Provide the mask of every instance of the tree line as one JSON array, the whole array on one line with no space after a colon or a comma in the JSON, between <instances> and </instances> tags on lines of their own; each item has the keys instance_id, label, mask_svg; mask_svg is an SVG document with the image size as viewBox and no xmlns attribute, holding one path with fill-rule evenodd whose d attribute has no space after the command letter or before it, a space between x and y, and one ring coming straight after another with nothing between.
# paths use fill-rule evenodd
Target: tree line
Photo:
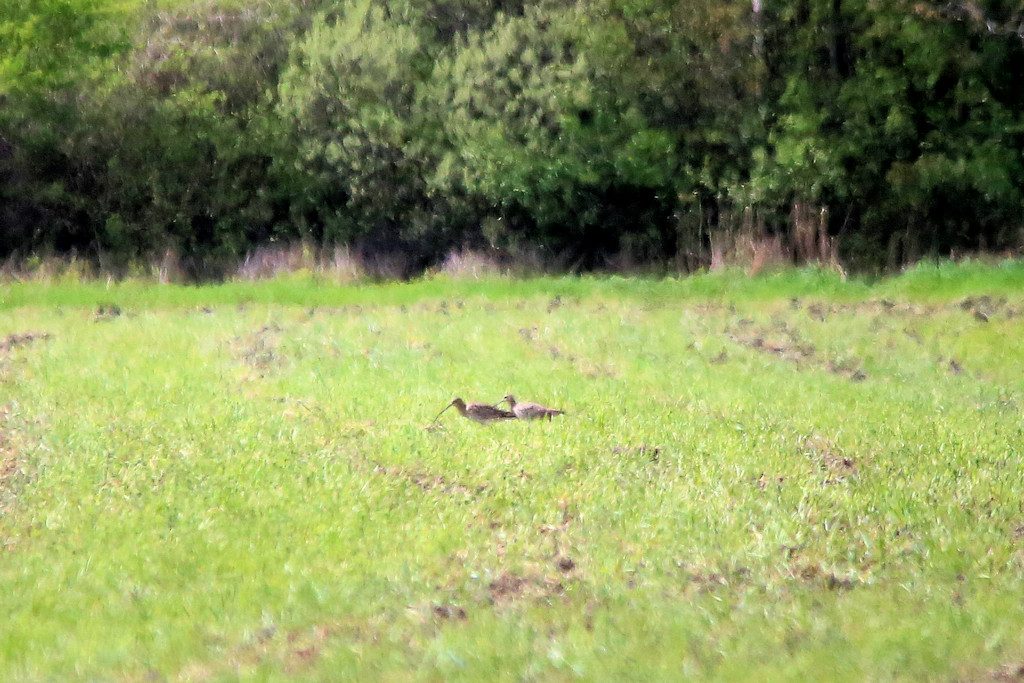
<instances>
[{"instance_id":1,"label":"tree line","mask_svg":"<svg viewBox=\"0 0 1024 683\"><path fill-rule=\"evenodd\" d=\"M76 253L111 269L173 251L195 277L215 275L257 245L301 240L320 245L348 245L360 255L400 254L410 274L463 247L534 256L567 268L598 268L617 262L697 268L722 258L743 241L773 245L793 260L838 258L857 267L883 268L933 254L1020 246L1024 221L1024 6L1017 0L273 0L20 0L0 7L0 257Z\"/></svg>"}]
</instances>

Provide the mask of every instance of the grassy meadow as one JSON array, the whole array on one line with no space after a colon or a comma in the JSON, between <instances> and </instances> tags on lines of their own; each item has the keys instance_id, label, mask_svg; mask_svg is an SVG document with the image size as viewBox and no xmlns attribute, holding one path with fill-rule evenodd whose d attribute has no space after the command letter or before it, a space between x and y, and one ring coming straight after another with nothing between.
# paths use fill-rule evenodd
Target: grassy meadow
<instances>
[{"instance_id":1,"label":"grassy meadow","mask_svg":"<svg viewBox=\"0 0 1024 683\"><path fill-rule=\"evenodd\" d=\"M7 681L421 680L993 680L1020 674L1024 656L1024 265L925 265L896 278L869 282L807 269L753 278L728 273L673 280L561 278L335 286L304 278L193 287L140 283L29 282L0 285L0 587L0 679ZM509 392L568 411L555 421L477 425L448 410L436 430L424 428L454 396L494 403Z\"/></svg>"}]
</instances>

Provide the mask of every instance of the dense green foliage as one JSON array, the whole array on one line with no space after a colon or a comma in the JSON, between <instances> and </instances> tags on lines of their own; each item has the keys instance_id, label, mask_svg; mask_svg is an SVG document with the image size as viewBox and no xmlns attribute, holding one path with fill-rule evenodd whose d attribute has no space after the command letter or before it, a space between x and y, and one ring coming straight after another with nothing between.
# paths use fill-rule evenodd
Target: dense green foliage
<instances>
[{"instance_id":1,"label":"dense green foliage","mask_svg":"<svg viewBox=\"0 0 1024 683\"><path fill-rule=\"evenodd\" d=\"M581 278L455 283L439 279L338 288L288 280L191 286L73 281L0 287L0 675L3 681L566 680L1012 681L1024 656L1024 550L1021 535L1024 267L1018 263L995 268L929 265L872 285L809 268L750 278L735 272L675 279ZM447 411L439 429L423 429L453 395L492 402L509 392L567 410L557 422L476 425Z\"/></svg>"},{"instance_id":2,"label":"dense green foliage","mask_svg":"<svg viewBox=\"0 0 1024 683\"><path fill-rule=\"evenodd\" d=\"M403 254L409 271L424 267L457 246L490 247L507 254L532 252L590 268L624 255L634 262L706 264L714 244L736 243L736 236L780 235L798 259L824 255L806 246L832 236L852 263L894 265L928 254L1018 245L1024 220L1024 92L1016 81L1024 64L1024 8L1002 0L943 2L836 0L739 1L597 0L578 2L499 0L202 0L143 4L133 0L33 0L0 7L0 256L73 251L113 266L170 252L181 254L191 273L211 273L256 245L282 239L353 245L360 254Z\"/></svg>"}]
</instances>

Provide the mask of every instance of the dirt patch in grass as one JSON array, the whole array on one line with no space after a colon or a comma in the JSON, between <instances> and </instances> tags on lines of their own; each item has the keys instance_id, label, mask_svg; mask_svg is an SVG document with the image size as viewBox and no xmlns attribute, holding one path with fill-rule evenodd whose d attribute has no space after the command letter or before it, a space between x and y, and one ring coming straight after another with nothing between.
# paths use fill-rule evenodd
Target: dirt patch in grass
<instances>
[{"instance_id":1,"label":"dirt patch in grass","mask_svg":"<svg viewBox=\"0 0 1024 683\"><path fill-rule=\"evenodd\" d=\"M988 680L1004 682L1011 683L1009 682L1019 683L1024 681L1024 663L1014 663L1010 664L1005 664L989 672Z\"/></svg>"},{"instance_id":2,"label":"dirt patch in grass","mask_svg":"<svg viewBox=\"0 0 1024 683\"><path fill-rule=\"evenodd\" d=\"M750 583L751 573L749 569L743 566L735 567L711 567L697 566L678 560L676 564L680 571L685 588L700 593L706 593Z\"/></svg>"},{"instance_id":3,"label":"dirt patch in grass","mask_svg":"<svg viewBox=\"0 0 1024 683\"><path fill-rule=\"evenodd\" d=\"M0 352L5 353L9 352L17 348L27 346L40 341L45 341L51 339L52 335L46 332L25 332L23 333L14 333L0 339Z\"/></svg>"},{"instance_id":4,"label":"dirt patch in grass","mask_svg":"<svg viewBox=\"0 0 1024 683\"><path fill-rule=\"evenodd\" d=\"M580 579L580 567L571 550L572 543L567 540L569 531L576 519L570 501L563 499L558 504L558 522L539 525L537 529L544 541L538 539L528 544L528 548L539 549L550 543L551 551L542 550L527 561L524 566L515 569L503 568L487 585L486 600L492 605L499 606L525 601L548 601L565 596L567 585ZM498 555L504 563L507 554L506 536L503 532L500 536Z\"/></svg>"},{"instance_id":5,"label":"dirt patch in grass","mask_svg":"<svg viewBox=\"0 0 1024 683\"><path fill-rule=\"evenodd\" d=\"M32 475L24 457L26 443L24 430L27 425L23 418L15 414L14 405L0 405L0 516L16 499L19 489Z\"/></svg>"},{"instance_id":6,"label":"dirt patch in grass","mask_svg":"<svg viewBox=\"0 0 1024 683\"><path fill-rule=\"evenodd\" d=\"M737 309L734 304L729 304L712 301L706 301L685 306L683 310L695 313L700 316L719 315L735 315Z\"/></svg>"},{"instance_id":7,"label":"dirt patch in grass","mask_svg":"<svg viewBox=\"0 0 1024 683\"><path fill-rule=\"evenodd\" d=\"M951 304L935 304L929 305L895 301L884 299L842 304L813 304L807 307L807 314L816 319L825 319L828 315L838 313L858 315L871 314L885 318L904 317L929 317L944 312L962 311L969 314L980 323L984 323L997 316L1008 318L1015 318L1022 314L1022 310L1009 305L1007 298L984 295L966 298Z\"/></svg>"},{"instance_id":8,"label":"dirt patch in grass","mask_svg":"<svg viewBox=\"0 0 1024 683\"><path fill-rule=\"evenodd\" d=\"M18 453L14 446L12 438L8 432L11 410L9 406L0 406L0 489L4 488L8 479L14 476L17 471Z\"/></svg>"},{"instance_id":9,"label":"dirt patch in grass","mask_svg":"<svg viewBox=\"0 0 1024 683\"><path fill-rule=\"evenodd\" d=\"M849 304L838 304L831 307L835 312L849 313L857 315L872 314L887 317L911 317L930 316L938 311L939 307L915 304L904 302L898 302L887 299L883 299Z\"/></svg>"},{"instance_id":10,"label":"dirt patch in grass","mask_svg":"<svg viewBox=\"0 0 1024 683\"><path fill-rule=\"evenodd\" d=\"M916 344L920 346L924 346L924 340L918 331L910 328L905 328L903 331L906 337Z\"/></svg>"},{"instance_id":11,"label":"dirt patch in grass","mask_svg":"<svg viewBox=\"0 0 1024 683\"><path fill-rule=\"evenodd\" d=\"M827 321L831 316L838 315L865 316L870 315L880 319L915 318L930 317L944 312L960 310L974 314L981 314L976 318L989 318L999 313L1012 318L1018 311L1008 306L1005 297L996 298L988 296L967 298L955 304L921 304L892 300L884 298L858 302L840 303L814 302L805 307L799 304L791 307L795 310L803 309L811 319L821 322Z\"/></svg>"},{"instance_id":12,"label":"dirt patch in grass","mask_svg":"<svg viewBox=\"0 0 1024 683\"><path fill-rule=\"evenodd\" d=\"M1008 311L1007 302L1005 297L978 296L965 298L956 304L956 307L965 312L970 313L975 320L981 323L987 323L992 318L997 315L1011 313L1008 317L1014 317L1017 311Z\"/></svg>"},{"instance_id":13,"label":"dirt patch in grass","mask_svg":"<svg viewBox=\"0 0 1024 683\"><path fill-rule=\"evenodd\" d=\"M727 363L729 359L728 353L723 349L723 350L711 358L710 358L708 362L715 365L719 365Z\"/></svg>"},{"instance_id":14,"label":"dirt patch in grass","mask_svg":"<svg viewBox=\"0 0 1024 683\"><path fill-rule=\"evenodd\" d=\"M279 352L281 327L275 323L271 323L262 326L252 333L244 337L235 337L235 344L238 356L242 362L258 370L266 370L276 365L280 362Z\"/></svg>"},{"instance_id":15,"label":"dirt patch in grass","mask_svg":"<svg viewBox=\"0 0 1024 683\"><path fill-rule=\"evenodd\" d=\"M658 462L662 451L661 447L647 444L641 444L637 445L617 445L612 448L613 455L636 457L654 462Z\"/></svg>"},{"instance_id":16,"label":"dirt patch in grass","mask_svg":"<svg viewBox=\"0 0 1024 683\"><path fill-rule=\"evenodd\" d=\"M152 671L141 676L139 680L168 680L201 681L221 680L228 671L235 677L253 670L270 661L279 662L284 672L293 675L299 674L315 663L332 641L343 639L349 642L367 642L376 640L383 629L383 616L382 623L364 622L340 622L315 624L311 626L286 630L271 626L260 627L253 635L219 653L215 659L191 662L173 675L165 679L159 672Z\"/></svg>"},{"instance_id":17,"label":"dirt patch in grass","mask_svg":"<svg viewBox=\"0 0 1024 683\"><path fill-rule=\"evenodd\" d=\"M801 582L832 591L843 590L849 590L854 588L861 582L857 578L840 574L822 568L819 564L811 562L804 562L795 567L792 573L793 578Z\"/></svg>"},{"instance_id":18,"label":"dirt patch in grass","mask_svg":"<svg viewBox=\"0 0 1024 683\"><path fill-rule=\"evenodd\" d=\"M543 524L538 527L538 531L543 534L561 534L567 531L575 520L575 515L571 512L567 501L561 501L559 507L561 518L559 524Z\"/></svg>"},{"instance_id":19,"label":"dirt patch in grass","mask_svg":"<svg viewBox=\"0 0 1024 683\"><path fill-rule=\"evenodd\" d=\"M783 476L766 475L765 473L761 473L757 479L753 481L759 490L763 491L767 490L770 486L780 487L785 481L785 477Z\"/></svg>"},{"instance_id":20,"label":"dirt patch in grass","mask_svg":"<svg viewBox=\"0 0 1024 683\"><path fill-rule=\"evenodd\" d=\"M859 359L851 357L840 360L829 360L826 364L826 368L829 372L846 378L854 382L860 382L866 380L868 377L867 373L861 368Z\"/></svg>"},{"instance_id":21,"label":"dirt patch in grass","mask_svg":"<svg viewBox=\"0 0 1024 683\"><path fill-rule=\"evenodd\" d=\"M302 670L316 661L329 640L341 632L340 628L326 624L320 624L310 628L292 630L287 633L284 640L286 644L284 656L285 660L285 670L290 673L295 673Z\"/></svg>"},{"instance_id":22,"label":"dirt patch in grass","mask_svg":"<svg viewBox=\"0 0 1024 683\"><path fill-rule=\"evenodd\" d=\"M6 384L15 380L14 363L13 354L15 350L27 347L38 342L50 340L53 336L47 332L23 332L10 334L0 339L0 384Z\"/></svg>"},{"instance_id":23,"label":"dirt patch in grass","mask_svg":"<svg viewBox=\"0 0 1024 683\"><path fill-rule=\"evenodd\" d=\"M843 453L835 443L821 435L811 435L803 440L801 445L805 454L820 466L822 470L828 473L827 484L840 481L856 473L857 467L854 459Z\"/></svg>"},{"instance_id":24,"label":"dirt patch in grass","mask_svg":"<svg viewBox=\"0 0 1024 683\"><path fill-rule=\"evenodd\" d=\"M419 470L412 470L397 466L386 466L379 463L372 463L372 472L390 478L402 480L412 484L426 492L441 493L448 496L474 498L484 493L488 487L484 484L471 485L459 482L437 474L433 474Z\"/></svg>"},{"instance_id":25,"label":"dirt patch in grass","mask_svg":"<svg viewBox=\"0 0 1024 683\"><path fill-rule=\"evenodd\" d=\"M555 560L555 566L560 572L568 574L574 571L577 566L574 559L566 555L560 555Z\"/></svg>"},{"instance_id":26,"label":"dirt patch in grass","mask_svg":"<svg viewBox=\"0 0 1024 683\"><path fill-rule=\"evenodd\" d=\"M817 356L815 347L801 338L796 330L783 323L778 323L771 329L758 328L748 319L743 319L727 332L726 336L734 342L746 347L799 365L812 360Z\"/></svg>"},{"instance_id":27,"label":"dirt patch in grass","mask_svg":"<svg viewBox=\"0 0 1024 683\"><path fill-rule=\"evenodd\" d=\"M756 326L748 319L742 319L726 330L726 337L735 343L745 347L777 358L801 367L808 366L819 368L854 382L861 382L869 377L861 366L860 360L852 356L841 360L823 358L814 345L802 338L798 332L784 321L778 320L769 328Z\"/></svg>"},{"instance_id":28,"label":"dirt patch in grass","mask_svg":"<svg viewBox=\"0 0 1024 683\"><path fill-rule=\"evenodd\" d=\"M818 303L815 303L808 305L806 311L809 317L816 321L823 322L827 320L830 311L823 305Z\"/></svg>"},{"instance_id":29,"label":"dirt patch in grass","mask_svg":"<svg viewBox=\"0 0 1024 683\"><path fill-rule=\"evenodd\" d=\"M570 362L572 362L575 368L580 374L589 379L616 379L620 378L619 372L614 368L607 364L595 362L585 358L581 358L570 356Z\"/></svg>"},{"instance_id":30,"label":"dirt patch in grass","mask_svg":"<svg viewBox=\"0 0 1024 683\"><path fill-rule=\"evenodd\" d=\"M521 574L516 572L504 571L487 585L490 601L493 605L500 605L512 603L522 600L548 600L563 596L565 592L565 587L561 579L534 573Z\"/></svg>"},{"instance_id":31,"label":"dirt patch in grass","mask_svg":"<svg viewBox=\"0 0 1024 683\"><path fill-rule=\"evenodd\" d=\"M94 313L93 320L95 322L108 322L114 320L122 315L122 309L117 304L106 304L98 306Z\"/></svg>"},{"instance_id":32,"label":"dirt patch in grass","mask_svg":"<svg viewBox=\"0 0 1024 683\"><path fill-rule=\"evenodd\" d=\"M570 365L578 373L589 379L616 379L621 376L617 369L606 363L596 362L582 356L568 352L557 345L542 340L538 326L518 328L518 334L521 339L534 353L547 356L553 361Z\"/></svg>"},{"instance_id":33,"label":"dirt patch in grass","mask_svg":"<svg viewBox=\"0 0 1024 683\"><path fill-rule=\"evenodd\" d=\"M458 621L465 621L468 617L467 611L462 607L457 605L446 603L435 603L431 608L431 612L436 619L443 621L447 621L451 620Z\"/></svg>"}]
</instances>

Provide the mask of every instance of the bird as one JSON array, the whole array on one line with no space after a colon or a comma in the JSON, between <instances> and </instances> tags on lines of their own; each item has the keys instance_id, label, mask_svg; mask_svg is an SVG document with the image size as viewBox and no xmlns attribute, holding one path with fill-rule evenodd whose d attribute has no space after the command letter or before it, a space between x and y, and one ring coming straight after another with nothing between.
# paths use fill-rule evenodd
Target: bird
<instances>
[{"instance_id":1,"label":"bird","mask_svg":"<svg viewBox=\"0 0 1024 683\"><path fill-rule=\"evenodd\" d=\"M471 403L467 404L462 398L457 397L434 418L435 423L447 409L454 406L462 416L476 422L484 424L500 420L511 419L516 419L514 412L507 411L492 405L481 403Z\"/></svg>"},{"instance_id":2,"label":"bird","mask_svg":"<svg viewBox=\"0 0 1024 683\"><path fill-rule=\"evenodd\" d=\"M564 411L546 407L535 403L522 403L518 402L513 395L509 394L504 397L503 401L508 402L512 412L517 419L527 420L538 419L546 419L551 420L552 417L564 414Z\"/></svg>"}]
</instances>

